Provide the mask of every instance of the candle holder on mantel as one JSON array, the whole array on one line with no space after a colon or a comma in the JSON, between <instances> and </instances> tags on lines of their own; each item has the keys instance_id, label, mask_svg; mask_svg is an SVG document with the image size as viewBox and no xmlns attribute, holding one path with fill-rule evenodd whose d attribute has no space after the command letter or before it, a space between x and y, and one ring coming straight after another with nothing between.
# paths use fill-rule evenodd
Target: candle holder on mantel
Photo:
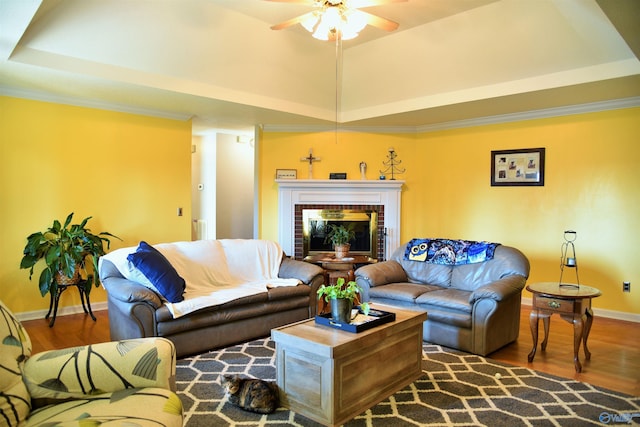
<instances>
[{"instance_id":1,"label":"candle holder on mantel","mask_svg":"<svg viewBox=\"0 0 640 427\"><path fill-rule=\"evenodd\" d=\"M397 155L393 147L390 147L388 150L389 154L387 156L388 161L383 161L383 165L387 167L383 170L380 170L381 175L381 179L383 179L382 177L389 173L391 174L391 180L395 180L395 174L400 174L405 172L405 168L400 168L399 165L403 162L397 159Z\"/></svg>"},{"instance_id":2,"label":"candle holder on mantel","mask_svg":"<svg viewBox=\"0 0 640 427\"><path fill-rule=\"evenodd\" d=\"M561 255L560 274L559 287L572 287L579 288L578 266L577 261L574 242L577 237L577 233L572 230L566 230L564 233L564 242L561 247ZM576 277L576 284L562 283L563 272L565 267L575 269ZM569 249L571 249L571 256L568 256Z\"/></svg>"}]
</instances>

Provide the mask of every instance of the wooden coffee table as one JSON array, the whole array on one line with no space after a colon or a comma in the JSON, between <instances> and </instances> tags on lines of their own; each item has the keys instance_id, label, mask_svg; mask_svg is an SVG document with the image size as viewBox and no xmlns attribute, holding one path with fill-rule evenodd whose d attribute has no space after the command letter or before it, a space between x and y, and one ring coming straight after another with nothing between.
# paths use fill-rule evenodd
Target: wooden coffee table
<instances>
[{"instance_id":1,"label":"wooden coffee table","mask_svg":"<svg viewBox=\"0 0 640 427\"><path fill-rule=\"evenodd\" d=\"M422 356L422 327L428 315L424 312L411 311L375 304L375 308L396 313L396 320L359 333L352 333L317 324L314 318L271 330L271 335L276 345L277 383L279 387L281 404L297 413L328 426L338 426L355 417L422 376L421 364Z\"/></svg>"}]
</instances>

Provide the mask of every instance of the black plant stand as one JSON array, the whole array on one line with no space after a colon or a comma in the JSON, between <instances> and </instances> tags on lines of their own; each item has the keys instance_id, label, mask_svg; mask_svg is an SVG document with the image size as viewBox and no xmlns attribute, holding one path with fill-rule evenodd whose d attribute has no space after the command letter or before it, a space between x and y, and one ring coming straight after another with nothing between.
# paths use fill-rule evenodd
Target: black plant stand
<instances>
[{"instance_id":1,"label":"black plant stand","mask_svg":"<svg viewBox=\"0 0 640 427\"><path fill-rule=\"evenodd\" d=\"M53 309L53 316L50 321L49 327L53 327L55 322L57 313L60 296L69 287L74 286L78 288L84 312L90 315L94 322L96 318L92 312L89 297L89 292L86 291L86 287L91 285L89 280L82 280L75 284L57 284L57 292L50 292L50 307L45 319L49 318Z\"/></svg>"}]
</instances>

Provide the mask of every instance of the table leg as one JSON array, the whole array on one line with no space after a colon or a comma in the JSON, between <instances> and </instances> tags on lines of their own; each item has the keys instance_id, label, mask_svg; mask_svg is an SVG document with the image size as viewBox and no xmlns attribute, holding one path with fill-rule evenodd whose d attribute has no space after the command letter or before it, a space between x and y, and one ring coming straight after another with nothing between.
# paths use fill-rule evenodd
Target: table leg
<instances>
[{"instance_id":1,"label":"table leg","mask_svg":"<svg viewBox=\"0 0 640 427\"><path fill-rule=\"evenodd\" d=\"M348 281L355 281L355 276L354 269L353 265L348 271Z\"/></svg>"},{"instance_id":2,"label":"table leg","mask_svg":"<svg viewBox=\"0 0 640 427\"><path fill-rule=\"evenodd\" d=\"M78 286L78 288L80 296L83 309L85 313L85 314L89 314L93 321L96 321L96 318L92 312L91 305L90 307L89 293L84 290L81 286ZM86 302L86 307L85 305Z\"/></svg>"},{"instance_id":3,"label":"table leg","mask_svg":"<svg viewBox=\"0 0 640 427\"><path fill-rule=\"evenodd\" d=\"M538 336L538 309L533 309L530 315L530 324L533 343L532 349L528 356L528 362L532 362L535 356L537 348Z\"/></svg>"},{"instance_id":4,"label":"table leg","mask_svg":"<svg viewBox=\"0 0 640 427\"><path fill-rule=\"evenodd\" d=\"M56 319L59 302L60 297L62 293L65 289L66 291L66 286L58 286L58 289L53 297L54 301L54 304L53 315L50 321L49 326L50 328L53 327Z\"/></svg>"},{"instance_id":5,"label":"table leg","mask_svg":"<svg viewBox=\"0 0 640 427\"><path fill-rule=\"evenodd\" d=\"M585 356L585 360L590 360L591 356L591 352L588 350L587 343L588 338L592 324L593 320L593 311L589 306L585 311L586 321L584 325L583 338L583 344Z\"/></svg>"},{"instance_id":6,"label":"table leg","mask_svg":"<svg viewBox=\"0 0 640 427\"><path fill-rule=\"evenodd\" d=\"M573 320L574 330L574 363L576 372L580 373L582 369L582 366L579 360L579 350L580 344L583 340L584 324L586 320L586 315L582 314L584 315L574 316Z\"/></svg>"},{"instance_id":7,"label":"table leg","mask_svg":"<svg viewBox=\"0 0 640 427\"><path fill-rule=\"evenodd\" d=\"M550 317L552 316L544 314L543 321L544 330L545 334L543 342L541 344L541 351L545 351L547 346L550 328Z\"/></svg>"},{"instance_id":8,"label":"table leg","mask_svg":"<svg viewBox=\"0 0 640 427\"><path fill-rule=\"evenodd\" d=\"M50 316L51 315L54 303L54 293L50 291L49 293L50 297L50 303L48 312L45 317L45 319L48 319Z\"/></svg>"}]
</instances>

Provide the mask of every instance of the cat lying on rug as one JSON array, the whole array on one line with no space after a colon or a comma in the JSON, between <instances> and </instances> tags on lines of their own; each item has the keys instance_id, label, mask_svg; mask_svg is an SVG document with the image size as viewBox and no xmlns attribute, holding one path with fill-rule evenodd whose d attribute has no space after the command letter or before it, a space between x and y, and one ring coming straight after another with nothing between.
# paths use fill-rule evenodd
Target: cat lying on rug
<instances>
[{"instance_id":1,"label":"cat lying on rug","mask_svg":"<svg viewBox=\"0 0 640 427\"><path fill-rule=\"evenodd\" d=\"M253 412L264 414L268 414L272 413L279 407L278 394L278 388L275 383L257 379L252 379L242 378L238 376L224 375L221 382L229 402L234 405L242 409Z\"/></svg>"}]
</instances>

